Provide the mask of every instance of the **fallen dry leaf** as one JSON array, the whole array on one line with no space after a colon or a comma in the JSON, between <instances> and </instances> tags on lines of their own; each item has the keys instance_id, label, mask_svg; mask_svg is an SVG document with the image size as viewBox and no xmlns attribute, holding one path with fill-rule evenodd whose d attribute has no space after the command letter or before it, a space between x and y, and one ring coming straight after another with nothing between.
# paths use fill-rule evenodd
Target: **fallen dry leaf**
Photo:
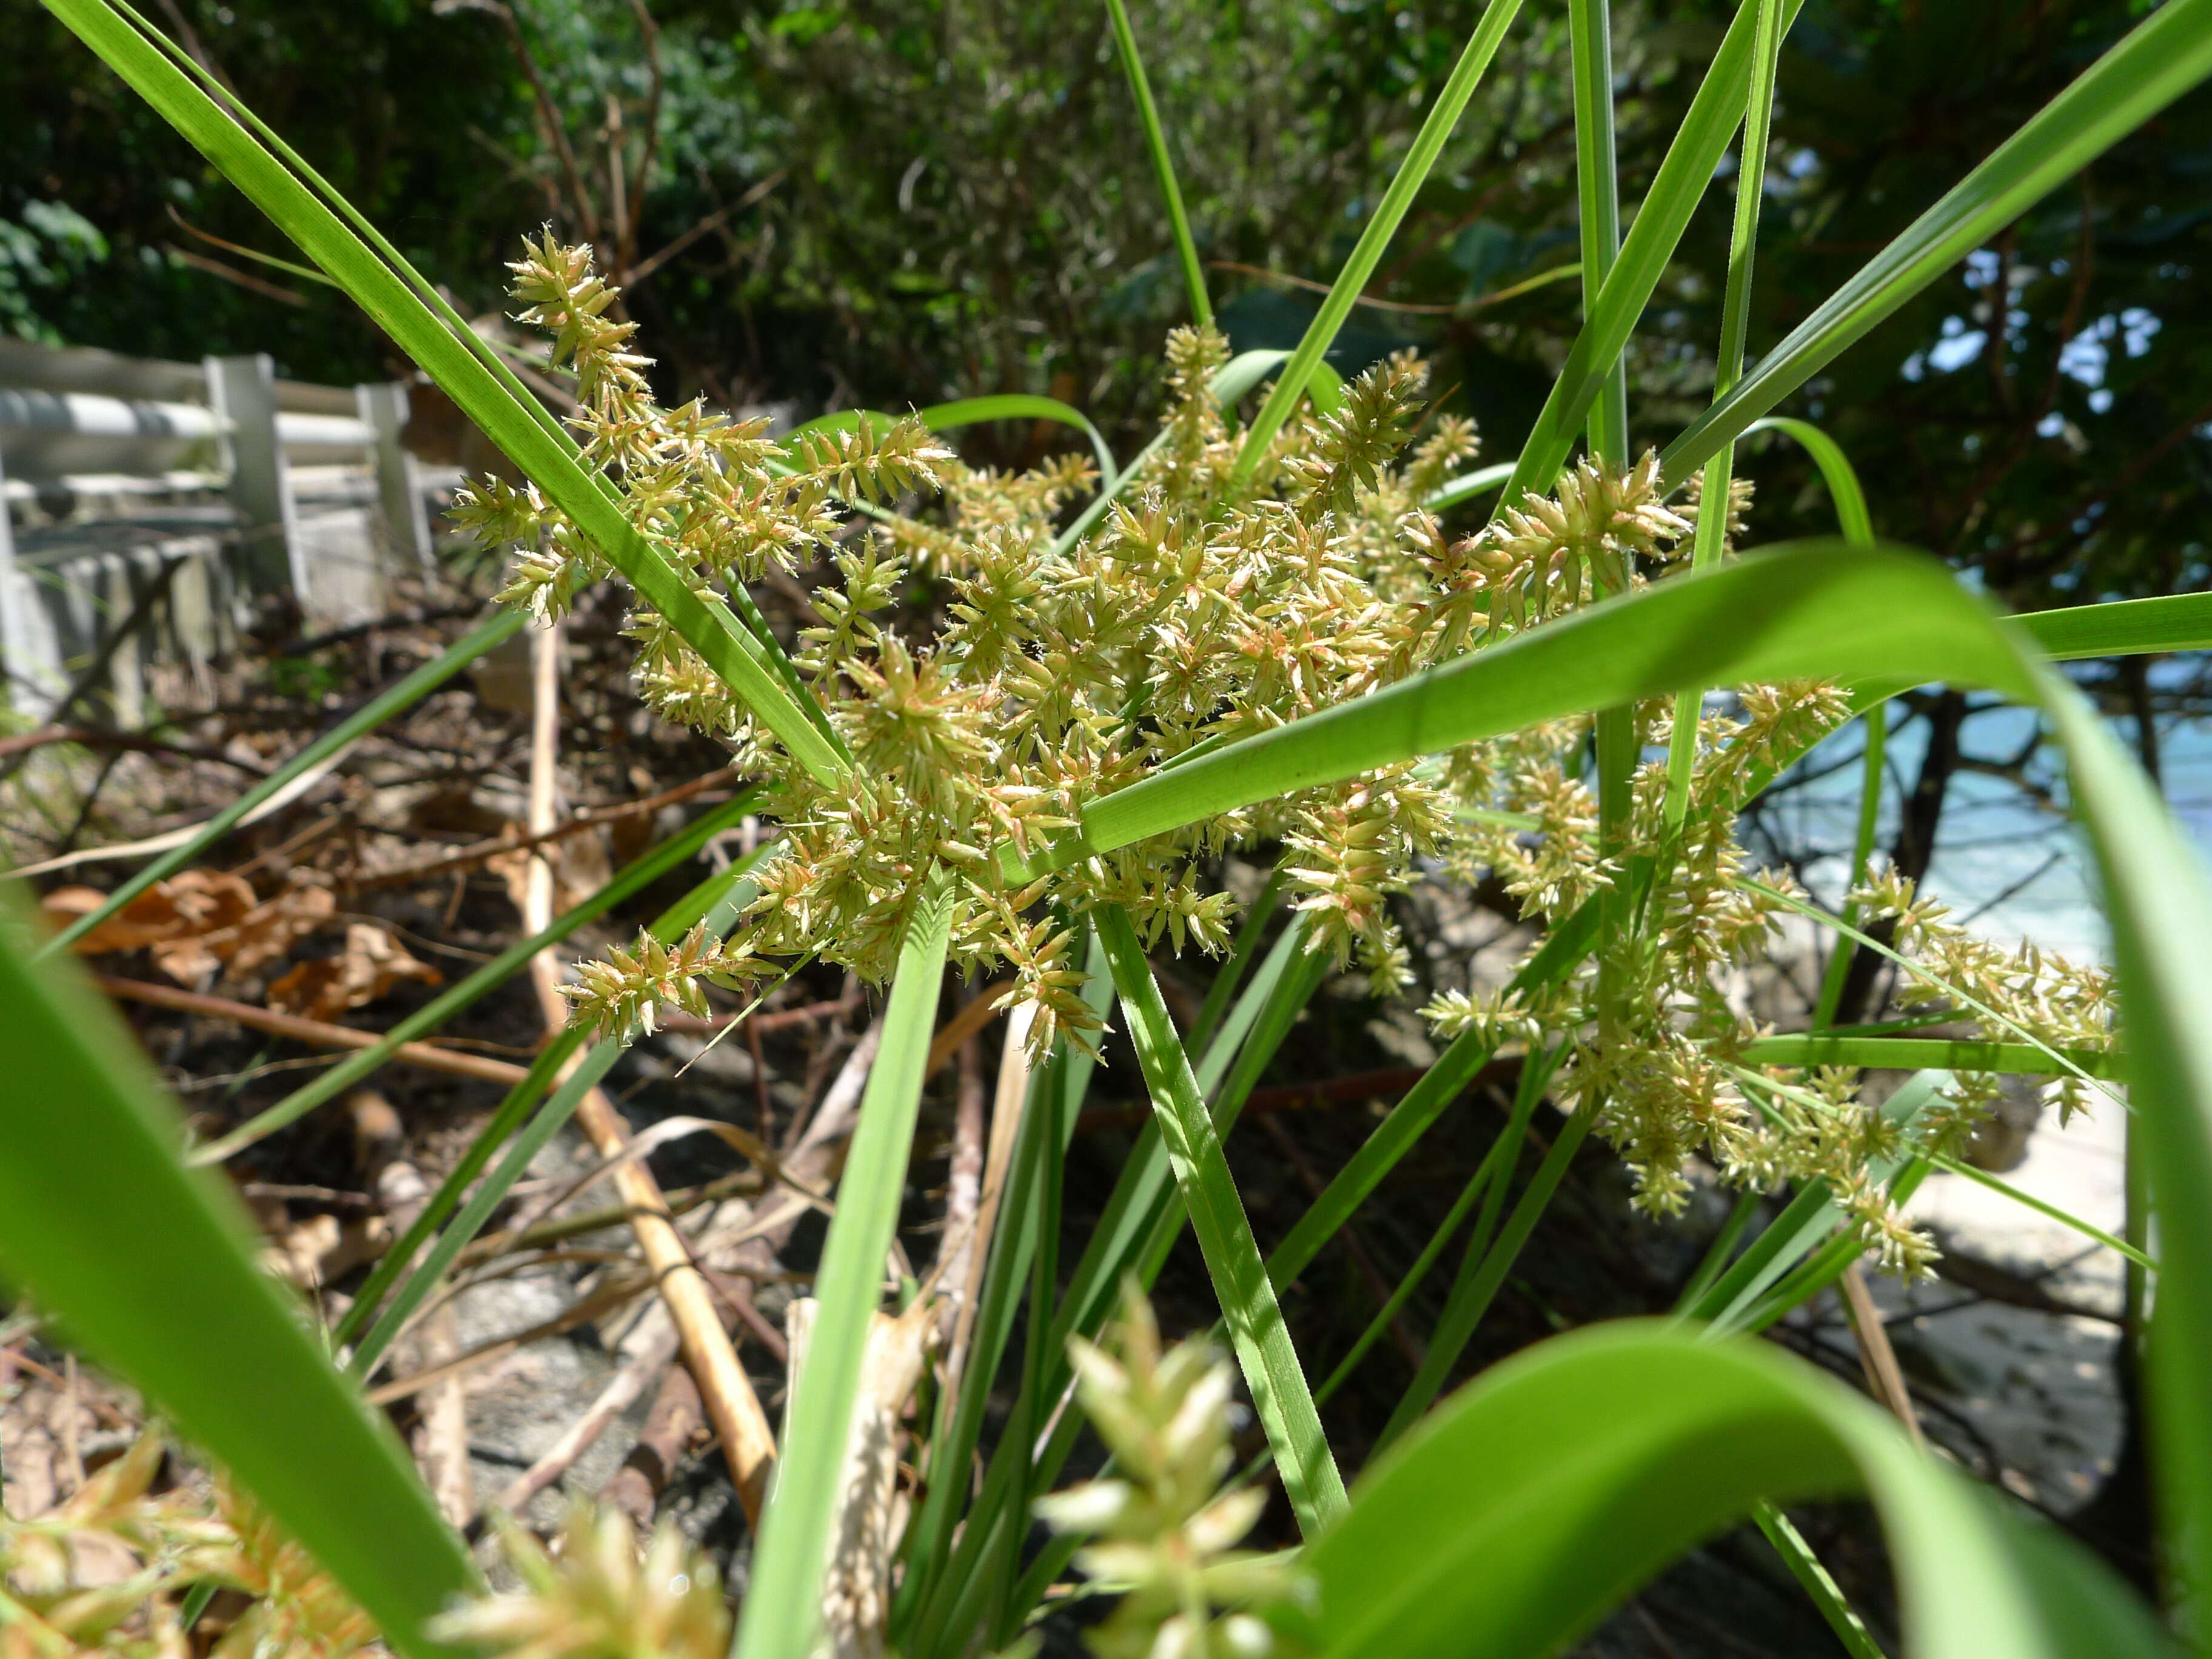
<instances>
[{"instance_id":1,"label":"fallen dry leaf","mask_svg":"<svg viewBox=\"0 0 2212 1659\"><path fill-rule=\"evenodd\" d=\"M79 940L72 947L77 954L97 954L134 950L220 931L242 922L257 907L252 889L241 877L191 869L155 884ZM95 910L108 896L88 886L66 886L44 896L40 907L57 926L64 926Z\"/></svg>"},{"instance_id":2,"label":"fallen dry leaf","mask_svg":"<svg viewBox=\"0 0 2212 1659\"><path fill-rule=\"evenodd\" d=\"M343 947L333 956L301 963L268 986L267 1001L273 1009L324 1021L383 997L400 980L413 980L432 986L442 982L441 973L410 955L391 934L370 923L349 922Z\"/></svg>"},{"instance_id":3,"label":"fallen dry leaf","mask_svg":"<svg viewBox=\"0 0 2212 1659\"><path fill-rule=\"evenodd\" d=\"M153 945L151 953L156 964L178 982L191 986L204 985L219 969L234 976L247 976L284 957L296 943L324 927L336 915L336 900L328 889L303 881L256 906L223 927Z\"/></svg>"}]
</instances>

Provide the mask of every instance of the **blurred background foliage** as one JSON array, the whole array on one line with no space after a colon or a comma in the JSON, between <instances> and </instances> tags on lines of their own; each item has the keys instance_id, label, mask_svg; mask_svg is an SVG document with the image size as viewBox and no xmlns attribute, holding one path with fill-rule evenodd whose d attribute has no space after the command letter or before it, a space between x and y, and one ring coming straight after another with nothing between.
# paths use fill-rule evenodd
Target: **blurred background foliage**
<instances>
[{"instance_id":1,"label":"blurred background foliage","mask_svg":"<svg viewBox=\"0 0 2212 1659\"><path fill-rule=\"evenodd\" d=\"M1164 224L1103 7L991 0L374 0L325 8L264 0L157 0L149 15L217 71L471 309L490 312L516 236L542 221L594 240L625 281L669 392L719 402L897 407L993 390L1048 391L1085 407L1125 446L1149 418L1162 338L1184 307ZM1867 477L1882 533L1942 550L2021 607L2201 586L2208 576L2202 508L2212 450L2212 322L2179 302L2212 236L2212 100L2199 93L2145 128L1838 362L1794 407L1831 427ZM284 252L254 212L36 7L0 11L0 68L13 142L0 151L0 329L168 357L264 349L293 375L339 383L392 371L392 351L343 298L237 251ZM1134 0L1133 9L1223 320L1239 348L1292 342L1471 28L1475 0ZM1770 343L2122 33L2142 0L1807 0L1785 54L1752 349ZM1336 351L1344 371L1407 343L1431 356L1443 402L1480 420L1490 459L1510 457L1578 321L1565 15L1530 5ZM1726 190L1714 191L1656 297L1632 359L1638 441L1664 441L1709 386L1728 228ZM1614 17L1624 195L1632 210L1729 15L1718 0L1624 0ZM1762 439L1745 465L1760 485L1764 536L1825 532L1828 509L1802 456ZM992 459L1021 461L1050 435L1000 430Z\"/></svg>"}]
</instances>

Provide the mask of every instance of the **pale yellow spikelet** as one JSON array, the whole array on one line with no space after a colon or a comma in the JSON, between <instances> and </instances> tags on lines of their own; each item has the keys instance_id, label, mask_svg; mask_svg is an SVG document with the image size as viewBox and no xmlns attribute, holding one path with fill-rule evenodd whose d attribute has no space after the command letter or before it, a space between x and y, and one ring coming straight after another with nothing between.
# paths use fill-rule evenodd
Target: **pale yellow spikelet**
<instances>
[{"instance_id":1,"label":"pale yellow spikelet","mask_svg":"<svg viewBox=\"0 0 2212 1659\"><path fill-rule=\"evenodd\" d=\"M704 992L709 984L735 989L773 972L769 965L755 958L748 946L708 939L702 922L672 948L648 933L641 933L632 946L611 950L605 957L579 964L577 982L561 988L572 1005L572 1019L602 1037L623 1037L635 1030L650 1033L662 1012L680 1012L703 1018L709 1012Z\"/></svg>"},{"instance_id":2,"label":"pale yellow spikelet","mask_svg":"<svg viewBox=\"0 0 2212 1659\"><path fill-rule=\"evenodd\" d=\"M1085 1639L1098 1659L1151 1659L1160 1654L1285 1656L1291 1649L1261 1614L1306 1600L1311 1588L1289 1557L1237 1550L1266 1506L1264 1489L1222 1487L1233 1463L1228 1430L1233 1369L1209 1344L1195 1339L1164 1349L1149 1305L1133 1281L1124 1285L1121 1318L1103 1346L1071 1340L1079 1401L1115 1460L1115 1477L1087 1482L1037 1501L1036 1511L1055 1531L1091 1539L1073 1559L1079 1571L1122 1590L1115 1610Z\"/></svg>"},{"instance_id":3,"label":"pale yellow spikelet","mask_svg":"<svg viewBox=\"0 0 2212 1659\"><path fill-rule=\"evenodd\" d=\"M519 1592L485 1597L441 1617L432 1629L437 1639L477 1648L497 1659L726 1659L731 1621L719 1574L711 1561L665 1519L641 1549L626 1516L578 1500L572 1504L554 1553L510 1519L501 1518L498 1531L504 1556L523 1583Z\"/></svg>"}]
</instances>

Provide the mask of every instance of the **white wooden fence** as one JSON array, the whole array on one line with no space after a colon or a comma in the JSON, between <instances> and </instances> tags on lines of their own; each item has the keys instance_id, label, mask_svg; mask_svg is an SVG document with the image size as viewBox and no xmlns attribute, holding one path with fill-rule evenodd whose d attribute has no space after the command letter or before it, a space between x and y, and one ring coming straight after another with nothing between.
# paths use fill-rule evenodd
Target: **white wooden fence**
<instances>
[{"instance_id":1,"label":"white wooden fence","mask_svg":"<svg viewBox=\"0 0 2212 1659\"><path fill-rule=\"evenodd\" d=\"M277 380L267 355L210 358L199 365L135 359L88 349L52 349L0 338L0 659L4 659L7 702L19 712L42 718L76 677L96 668L116 719L128 725L141 718L149 662L179 661L203 681L207 665L229 648L240 613L257 594L289 590L313 625L345 625L386 613L393 575L431 568L433 550L423 476L401 441L409 410L404 384L329 387Z\"/></svg>"}]
</instances>

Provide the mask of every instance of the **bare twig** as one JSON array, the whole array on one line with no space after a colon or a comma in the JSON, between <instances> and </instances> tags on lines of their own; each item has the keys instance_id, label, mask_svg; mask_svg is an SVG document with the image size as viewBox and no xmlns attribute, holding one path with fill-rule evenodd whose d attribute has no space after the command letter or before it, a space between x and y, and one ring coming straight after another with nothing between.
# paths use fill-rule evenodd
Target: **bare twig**
<instances>
[{"instance_id":1,"label":"bare twig","mask_svg":"<svg viewBox=\"0 0 2212 1659\"><path fill-rule=\"evenodd\" d=\"M651 174L659 144L659 123L665 88L665 71L661 56L659 27L645 0L630 0L630 7L638 26L649 76L649 88L641 122L644 135L633 175L625 191L628 210L621 222L621 267L625 285L635 258ZM611 159L611 169L620 189L622 159L618 143Z\"/></svg>"},{"instance_id":2,"label":"bare twig","mask_svg":"<svg viewBox=\"0 0 2212 1659\"><path fill-rule=\"evenodd\" d=\"M851 1014L862 1006L858 995L846 995L832 1000L817 1002L791 1009L719 1018L702 1018L678 1012L660 1014L658 1022L660 1031L671 1034L715 1037L736 1025L766 1035L799 1025Z\"/></svg>"},{"instance_id":3,"label":"bare twig","mask_svg":"<svg viewBox=\"0 0 2212 1659\"><path fill-rule=\"evenodd\" d=\"M1862 1263L1855 1260L1844 1270L1841 1279L1845 1310L1872 1392L1894 1413L1917 1446L1925 1450L1925 1443L1907 1386L1883 1321L1873 1300Z\"/></svg>"},{"instance_id":4,"label":"bare twig","mask_svg":"<svg viewBox=\"0 0 2212 1659\"><path fill-rule=\"evenodd\" d=\"M560 1479L670 1365L679 1347L677 1331L663 1304L655 1304L617 1345L621 1360L615 1375L586 1409L530 1468L507 1485L492 1501L489 1508L518 1515L537 1494Z\"/></svg>"},{"instance_id":5,"label":"bare twig","mask_svg":"<svg viewBox=\"0 0 2212 1659\"><path fill-rule=\"evenodd\" d=\"M951 1060L963 1044L986 1025L1000 1003L1017 989L1016 982L1011 980L992 986L960 1007L933 1040L926 1060L925 1076L932 1076Z\"/></svg>"},{"instance_id":6,"label":"bare twig","mask_svg":"<svg viewBox=\"0 0 2212 1659\"><path fill-rule=\"evenodd\" d=\"M659 1498L694 1443L706 1431L703 1407L696 1386L685 1367L675 1364L667 1370L637 1442L601 1495L629 1515L641 1533L650 1528Z\"/></svg>"},{"instance_id":7,"label":"bare twig","mask_svg":"<svg viewBox=\"0 0 2212 1659\"><path fill-rule=\"evenodd\" d=\"M239 1001L156 983L100 975L95 981L110 996L178 1012L229 1021L248 1028L327 1048L357 1049L372 1047L383 1040L381 1034L283 1013ZM391 1058L401 1063L511 1086L526 1076L526 1067L426 1042L412 1042L400 1044Z\"/></svg>"},{"instance_id":8,"label":"bare twig","mask_svg":"<svg viewBox=\"0 0 2212 1659\"><path fill-rule=\"evenodd\" d=\"M0 738L0 757L8 757L56 744L142 752L218 763L259 778L269 775L266 763L244 759L226 750L199 745L177 744L137 733L104 731L83 726L49 726Z\"/></svg>"},{"instance_id":9,"label":"bare twig","mask_svg":"<svg viewBox=\"0 0 2212 1659\"><path fill-rule=\"evenodd\" d=\"M709 214L641 262L629 273L623 288L629 292L692 245L770 193L787 177L787 169L780 167L742 194L737 200Z\"/></svg>"},{"instance_id":10,"label":"bare twig","mask_svg":"<svg viewBox=\"0 0 2212 1659\"><path fill-rule=\"evenodd\" d=\"M350 878L344 884L355 891L428 879L517 850L538 848L609 823L650 814L734 781L733 770L724 768L649 797L584 812L519 839L510 836L489 837L440 855L388 869L365 872Z\"/></svg>"},{"instance_id":11,"label":"bare twig","mask_svg":"<svg viewBox=\"0 0 2212 1659\"><path fill-rule=\"evenodd\" d=\"M461 1352L447 1363L370 1389L365 1396L371 1404L382 1405L411 1396L447 1380L471 1372L546 1337L561 1335L611 1312L653 1287L649 1279L625 1275L613 1277L552 1317L505 1337L491 1340Z\"/></svg>"},{"instance_id":12,"label":"bare twig","mask_svg":"<svg viewBox=\"0 0 2212 1659\"><path fill-rule=\"evenodd\" d=\"M555 154L563 179L568 187L574 212L585 240L597 241L599 227L592 197L585 186L561 109L550 88L513 9L500 0L434 0L433 13L441 15L465 9L489 13L501 22L536 101L541 127Z\"/></svg>"},{"instance_id":13,"label":"bare twig","mask_svg":"<svg viewBox=\"0 0 2212 1659\"><path fill-rule=\"evenodd\" d=\"M265 298L295 307L304 307L309 303L306 295L205 255L170 243L163 243L164 251L177 261Z\"/></svg>"},{"instance_id":14,"label":"bare twig","mask_svg":"<svg viewBox=\"0 0 2212 1659\"><path fill-rule=\"evenodd\" d=\"M131 842L76 850L15 868L6 874L19 879L86 863L152 855L184 845L202 831L204 822L187 824L159 835ZM240 818L233 828L244 829L286 808L313 789L350 756L360 740L356 739L305 770Z\"/></svg>"}]
</instances>

